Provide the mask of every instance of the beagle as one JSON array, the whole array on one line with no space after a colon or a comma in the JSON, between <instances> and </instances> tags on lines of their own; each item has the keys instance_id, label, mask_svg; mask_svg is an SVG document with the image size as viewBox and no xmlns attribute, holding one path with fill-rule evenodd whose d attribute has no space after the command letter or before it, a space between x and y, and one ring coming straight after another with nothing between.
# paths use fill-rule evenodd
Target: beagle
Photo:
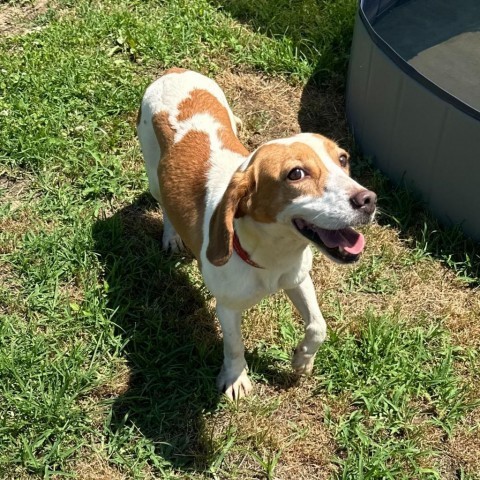
<instances>
[{"instance_id":1,"label":"beagle","mask_svg":"<svg viewBox=\"0 0 480 480\"><path fill-rule=\"evenodd\" d=\"M334 142L320 135L305 133L265 143L250 154L237 138L237 119L233 114L221 89L214 81L196 72L174 68L147 87L136 124L152 195L162 206L164 223L163 248L176 252L188 247L197 258L206 286L216 298L216 311L223 331L224 361L216 385L232 400L249 394L253 387L248 377L241 332L242 313L268 295L283 288L305 321L305 336L294 351L292 368L301 375L311 373L316 352L326 336L326 324L319 308L310 274L312 263L311 242L330 259L345 264L355 262L364 250L365 238L351 227L370 223L376 210L376 195L349 177L349 154Z\"/></svg>"}]
</instances>

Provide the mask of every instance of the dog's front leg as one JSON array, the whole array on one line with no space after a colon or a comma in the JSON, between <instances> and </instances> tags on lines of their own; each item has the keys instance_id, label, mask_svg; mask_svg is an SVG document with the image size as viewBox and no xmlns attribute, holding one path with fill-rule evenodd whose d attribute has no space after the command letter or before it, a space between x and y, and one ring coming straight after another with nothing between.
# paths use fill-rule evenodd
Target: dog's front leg
<instances>
[{"instance_id":1,"label":"dog's front leg","mask_svg":"<svg viewBox=\"0 0 480 480\"><path fill-rule=\"evenodd\" d=\"M241 334L241 312L235 311L217 304L217 313L222 329L223 334L224 356L224 362L220 373L217 379L217 386L219 390L225 393L229 399L236 400L249 394L252 389L251 382L247 375L247 365L244 356L244 346Z\"/></svg>"},{"instance_id":2,"label":"dog's front leg","mask_svg":"<svg viewBox=\"0 0 480 480\"><path fill-rule=\"evenodd\" d=\"M310 374L313 368L314 358L319 347L326 337L326 324L318 304L313 283L309 274L303 282L293 289L285 290L288 296L301 315L305 323L305 335L302 341L297 346L292 361L292 365L295 371L299 374Z\"/></svg>"}]
</instances>

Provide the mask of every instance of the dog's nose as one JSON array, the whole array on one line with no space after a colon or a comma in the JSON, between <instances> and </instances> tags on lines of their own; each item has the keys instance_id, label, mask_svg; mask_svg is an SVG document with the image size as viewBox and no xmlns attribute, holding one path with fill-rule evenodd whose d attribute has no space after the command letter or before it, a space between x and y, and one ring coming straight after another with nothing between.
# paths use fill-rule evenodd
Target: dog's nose
<instances>
[{"instance_id":1,"label":"dog's nose","mask_svg":"<svg viewBox=\"0 0 480 480\"><path fill-rule=\"evenodd\" d=\"M377 200L377 195L373 191L365 190L361 190L351 197L350 201L354 209L360 209L366 213L371 214L375 211Z\"/></svg>"}]
</instances>

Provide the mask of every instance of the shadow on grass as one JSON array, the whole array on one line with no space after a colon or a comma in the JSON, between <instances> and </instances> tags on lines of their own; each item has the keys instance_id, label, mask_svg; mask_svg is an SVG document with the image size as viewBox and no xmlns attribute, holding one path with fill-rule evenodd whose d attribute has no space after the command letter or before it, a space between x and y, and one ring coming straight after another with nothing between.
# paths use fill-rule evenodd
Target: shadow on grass
<instances>
[{"instance_id":1,"label":"shadow on grass","mask_svg":"<svg viewBox=\"0 0 480 480\"><path fill-rule=\"evenodd\" d=\"M297 56L315 66L313 70L313 78L321 83L325 78L331 81L333 77L337 82L342 83L348 60L348 55L353 29L353 20L358 0L211 0L212 4L252 29L272 38L287 38Z\"/></svg>"},{"instance_id":2,"label":"shadow on grass","mask_svg":"<svg viewBox=\"0 0 480 480\"><path fill-rule=\"evenodd\" d=\"M375 187L380 196L381 207L383 211L377 221L382 225L392 226L400 230L400 236L414 252L418 258L431 257L439 260L454 272L458 278L473 288L480 286L480 244L465 235L459 225L448 226L441 223L430 213L424 202L413 191L403 184L395 185L371 166L368 166L376 185Z\"/></svg>"},{"instance_id":3,"label":"shadow on grass","mask_svg":"<svg viewBox=\"0 0 480 480\"><path fill-rule=\"evenodd\" d=\"M161 233L163 229L156 207L148 195L142 195L131 205L124 208L105 220L97 222L94 229L96 248L105 269L105 280L108 284L108 306L115 311L114 320L125 341L123 352L131 371L128 389L116 399L113 405L110 429L114 437L133 426L155 444L155 452L177 468L204 468L209 447L204 438L202 412L215 409L219 399L215 386L215 378L222 362L222 347L211 309L205 302L191 259L165 255L161 250Z\"/></svg>"},{"instance_id":4,"label":"shadow on grass","mask_svg":"<svg viewBox=\"0 0 480 480\"><path fill-rule=\"evenodd\" d=\"M113 319L116 323L118 333L125 339L122 354L127 360L131 373L127 389L113 402L110 426L112 448L118 451L123 448L118 442L131 443L137 441L136 430L155 445L154 455L144 451L145 461L156 464L159 456L175 468L186 471L206 471L216 455L213 440L205 427L204 414L217 410L220 398L214 383L224 357L219 329L201 277L191 257L166 255L161 249L161 237L163 226L158 214L158 207L147 193L107 219L96 222L94 229L95 250L104 266L109 308L115 312ZM296 384L297 379L290 373L275 368L275 362L269 355L255 350L245 354L254 376L281 389L286 389Z\"/></svg>"}]
</instances>

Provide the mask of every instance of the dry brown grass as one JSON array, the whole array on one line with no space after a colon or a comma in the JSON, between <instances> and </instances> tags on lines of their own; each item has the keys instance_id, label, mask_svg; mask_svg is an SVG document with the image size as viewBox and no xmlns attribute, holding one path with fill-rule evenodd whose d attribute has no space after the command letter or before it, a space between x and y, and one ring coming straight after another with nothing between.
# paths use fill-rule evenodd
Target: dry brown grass
<instances>
[{"instance_id":1,"label":"dry brown grass","mask_svg":"<svg viewBox=\"0 0 480 480\"><path fill-rule=\"evenodd\" d=\"M79 454L78 459L73 468L75 476L78 480L125 480L129 478L128 475L121 472L116 468L111 466L106 459L102 458L98 454L91 450L83 449ZM50 477L59 480L64 476L54 476Z\"/></svg>"},{"instance_id":2,"label":"dry brown grass","mask_svg":"<svg viewBox=\"0 0 480 480\"><path fill-rule=\"evenodd\" d=\"M9 214L0 218L0 231L6 234L2 242L0 242L0 253L7 253L11 252L18 247L19 238L29 231L50 230L53 226L42 220L36 215L32 215L32 202L35 201L35 195L32 195L32 178L20 175L16 176L4 172L0 177L0 193L2 203L9 205Z\"/></svg>"},{"instance_id":3,"label":"dry brown grass","mask_svg":"<svg viewBox=\"0 0 480 480\"><path fill-rule=\"evenodd\" d=\"M224 445L226 438L235 437L235 446L228 451L225 459L226 465L237 465L239 478L264 478L264 468L260 463L257 456L264 461L271 461L280 453L279 462L275 469L275 478L318 479L328 479L336 468L330 463L335 451L335 443L329 430L323 421L325 404L323 398L311 395L313 382L305 381L299 386L284 391L268 385L257 385L256 395L249 400L233 406L214 417L206 418L205 433L214 449L216 445Z\"/></svg>"},{"instance_id":4,"label":"dry brown grass","mask_svg":"<svg viewBox=\"0 0 480 480\"><path fill-rule=\"evenodd\" d=\"M462 420L452 436L448 441L446 445L446 455L451 458L457 468L463 467L467 473L472 475L476 474L480 475L480 408L477 408L468 415Z\"/></svg>"},{"instance_id":5,"label":"dry brown grass","mask_svg":"<svg viewBox=\"0 0 480 480\"><path fill-rule=\"evenodd\" d=\"M333 90L322 91L313 87L293 86L280 77L267 77L257 73L241 72L234 73L227 71L217 76L216 80L225 92L233 111L243 122L243 128L238 136L251 151L263 143L273 139L291 135L304 131L318 131L344 144L349 137L342 108L343 97Z\"/></svg>"},{"instance_id":6,"label":"dry brown grass","mask_svg":"<svg viewBox=\"0 0 480 480\"><path fill-rule=\"evenodd\" d=\"M478 407L461 420L450 437L449 437L441 430L436 427L424 417L418 419L419 431L421 435L421 447L426 451L433 451L437 454L426 457L422 463L423 468L436 468L440 472L442 480L455 480L460 478L460 471L477 479L480 474L480 409Z\"/></svg>"},{"instance_id":7,"label":"dry brown grass","mask_svg":"<svg viewBox=\"0 0 480 480\"><path fill-rule=\"evenodd\" d=\"M243 127L240 132L240 139L251 151L266 141L276 138L295 134L300 132L297 119L297 112L300 105L301 88L292 86L279 78L271 78L251 73L242 73L234 74L230 72L225 72L215 79L225 92L233 111L243 122Z\"/></svg>"},{"instance_id":8,"label":"dry brown grass","mask_svg":"<svg viewBox=\"0 0 480 480\"><path fill-rule=\"evenodd\" d=\"M15 177L6 173L0 175L0 189L2 192L2 198L5 203L10 203L11 210L14 211L22 205L20 198L25 196L31 184L31 179L24 177Z\"/></svg>"},{"instance_id":9,"label":"dry brown grass","mask_svg":"<svg viewBox=\"0 0 480 480\"><path fill-rule=\"evenodd\" d=\"M110 376L107 381L98 386L91 394L92 397L103 400L115 398L119 397L128 390L131 379L132 373L126 362L123 362L118 364L114 375Z\"/></svg>"},{"instance_id":10,"label":"dry brown grass","mask_svg":"<svg viewBox=\"0 0 480 480\"><path fill-rule=\"evenodd\" d=\"M12 5L10 4L0 5L0 36L13 36L25 34L32 30L32 26L36 18L47 11L51 2L47 0L37 0L35 1L30 1L18 2Z\"/></svg>"},{"instance_id":11,"label":"dry brown grass","mask_svg":"<svg viewBox=\"0 0 480 480\"><path fill-rule=\"evenodd\" d=\"M13 298L17 298L21 289L21 285L12 268L9 264L0 262L0 281L1 289L5 292L2 296L6 294L10 297L8 300L3 301L3 298L0 298L0 315L7 315L17 313L23 313L23 307L19 302L10 300Z\"/></svg>"}]
</instances>

